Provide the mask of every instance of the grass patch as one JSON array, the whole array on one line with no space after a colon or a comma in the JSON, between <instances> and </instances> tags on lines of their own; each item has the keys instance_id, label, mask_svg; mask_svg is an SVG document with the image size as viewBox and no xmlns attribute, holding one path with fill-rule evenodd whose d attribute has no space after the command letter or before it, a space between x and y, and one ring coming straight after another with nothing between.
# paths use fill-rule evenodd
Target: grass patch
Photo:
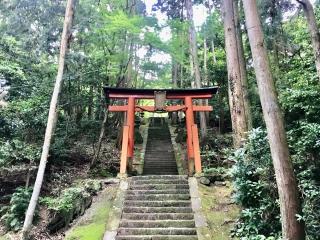
<instances>
[{"instance_id":1,"label":"grass patch","mask_svg":"<svg viewBox=\"0 0 320 240\"><path fill-rule=\"evenodd\" d=\"M209 186L200 185L199 192L200 190L203 212L207 219L212 238L212 240L230 240L230 232L239 214L240 210L238 206L232 203L231 199L231 195L232 189L231 185L228 181L226 186Z\"/></svg>"},{"instance_id":2,"label":"grass patch","mask_svg":"<svg viewBox=\"0 0 320 240\"><path fill-rule=\"evenodd\" d=\"M65 240L90 240L95 239L97 240L102 239L105 231L106 225L108 221L109 215L115 195L116 191L116 187L110 187L101 193L96 200L81 219L77 223L76 225L69 230L66 234Z\"/></svg>"}]
</instances>

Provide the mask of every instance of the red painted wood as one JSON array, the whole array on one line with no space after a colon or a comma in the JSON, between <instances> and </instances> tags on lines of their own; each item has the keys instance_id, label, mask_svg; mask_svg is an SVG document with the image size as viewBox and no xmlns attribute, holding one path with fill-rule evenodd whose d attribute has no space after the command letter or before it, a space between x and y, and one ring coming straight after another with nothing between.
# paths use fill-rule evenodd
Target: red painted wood
<instances>
[{"instance_id":1,"label":"red painted wood","mask_svg":"<svg viewBox=\"0 0 320 240\"><path fill-rule=\"evenodd\" d=\"M123 128L122 146L121 156L120 167L120 174L125 174L127 170L128 151L129 135L129 126L125 125Z\"/></svg>"},{"instance_id":2,"label":"red painted wood","mask_svg":"<svg viewBox=\"0 0 320 240\"><path fill-rule=\"evenodd\" d=\"M201 164L200 149L199 142L198 129L196 124L195 123L192 127L192 134L193 142L194 154L194 158L195 172L199 174L200 172L201 174L202 168Z\"/></svg>"},{"instance_id":3,"label":"red painted wood","mask_svg":"<svg viewBox=\"0 0 320 240\"><path fill-rule=\"evenodd\" d=\"M185 98L186 114L186 119L187 137L187 145L188 157L189 175L191 175L193 174L194 164L194 155L192 133L192 127L194 123L194 114L193 109L192 98L191 97L187 97Z\"/></svg>"},{"instance_id":4,"label":"red painted wood","mask_svg":"<svg viewBox=\"0 0 320 240\"><path fill-rule=\"evenodd\" d=\"M168 112L184 111L186 110L186 106L184 105L177 105L173 106L166 106L164 110ZM110 112L124 112L128 111L128 105L123 105L125 106L109 106L108 108ZM149 112L154 112L154 106L135 106L135 111L138 112L148 111ZM193 105L193 111L211 111L213 110L212 106L205 106Z\"/></svg>"},{"instance_id":5,"label":"red painted wood","mask_svg":"<svg viewBox=\"0 0 320 240\"><path fill-rule=\"evenodd\" d=\"M127 124L129 127L129 144L128 153L128 157L132 158L134 154L134 128L135 110L135 98L133 97L129 97L128 102L127 120Z\"/></svg>"},{"instance_id":6,"label":"red painted wood","mask_svg":"<svg viewBox=\"0 0 320 240\"><path fill-rule=\"evenodd\" d=\"M126 99L129 97L133 97L137 99L154 99L154 95L142 94L125 94L111 93L107 96L110 98L119 99ZM207 99L212 98L212 94L194 94L190 95L186 94L182 95L167 95L166 99L184 99L185 97L189 97L197 99Z\"/></svg>"}]
</instances>

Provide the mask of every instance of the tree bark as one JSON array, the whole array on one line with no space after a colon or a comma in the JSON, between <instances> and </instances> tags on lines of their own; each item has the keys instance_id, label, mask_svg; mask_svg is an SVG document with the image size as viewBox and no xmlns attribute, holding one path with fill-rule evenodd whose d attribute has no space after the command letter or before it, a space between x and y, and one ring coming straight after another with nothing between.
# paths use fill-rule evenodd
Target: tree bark
<instances>
[{"instance_id":1,"label":"tree bark","mask_svg":"<svg viewBox=\"0 0 320 240\"><path fill-rule=\"evenodd\" d=\"M319 79L320 81L320 36L318 27L313 7L309 0L297 0L297 1L302 7L306 17L309 30L311 37L313 49L315 60L316 68Z\"/></svg>"},{"instance_id":2,"label":"tree bark","mask_svg":"<svg viewBox=\"0 0 320 240\"><path fill-rule=\"evenodd\" d=\"M71 34L71 30L73 18L74 8L74 0L68 0L67 2L63 30L61 40L60 52L58 68L55 84L50 105L46 131L43 145L41 157L36 179L34 186L32 195L26 214L22 231L22 239L28 239L31 228L35 210L43 181L46 165L50 147L51 141L56 124L58 113L57 107L62 86L63 82L63 76L65 61L65 57L69 46L69 42Z\"/></svg>"},{"instance_id":3,"label":"tree bark","mask_svg":"<svg viewBox=\"0 0 320 240\"><path fill-rule=\"evenodd\" d=\"M172 80L173 88L175 89L177 88L178 72L178 65L176 61L172 60ZM173 124L177 124L177 112L172 112L172 117L171 119Z\"/></svg>"},{"instance_id":4,"label":"tree bark","mask_svg":"<svg viewBox=\"0 0 320 240\"><path fill-rule=\"evenodd\" d=\"M203 55L203 59L204 65L203 63L204 77L204 82L205 86L209 86L208 74L207 61L207 49L208 51L207 45L207 41L206 37L204 37L203 48L204 53ZM206 120L206 124L209 125L209 112L205 112ZM204 105L209 105L209 101L210 100L207 99L203 100Z\"/></svg>"},{"instance_id":5,"label":"tree bark","mask_svg":"<svg viewBox=\"0 0 320 240\"><path fill-rule=\"evenodd\" d=\"M239 148L246 137L246 134L248 130L245 107L244 103L244 99L241 70L240 63L241 62L239 53L239 49L238 36L235 25L234 11L233 0L224 0L223 3L224 27L225 33L225 42L227 59L228 79L228 86L229 100L230 110L232 125L234 136L234 147Z\"/></svg>"},{"instance_id":6,"label":"tree bark","mask_svg":"<svg viewBox=\"0 0 320 240\"><path fill-rule=\"evenodd\" d=\"M214 41L212 39L211 44L213 59L213 63L216 64L217 63L215 51Z\"/></svg>"},{"instance_id":7,"label":"tree bark","mask_svg":"<svg viewBox=\"0 0 320 240\"><path fill-rule=\"evenodd\" d=\"M102 143L103 137L104 139L106 126L108 119L108 113L109 113L108 109L106 109L104 114L104 118L101 125L100 133L97 145L97 148L93 158L90 164L90 168L92 168L96 163L100 153Z\"/></svg>"},{"instance_id":8,"label":"tree bark","mask_svg":"<svg viewBox=\"0 0 320 240\"><path fill-rule=\"evenodd\" d=\"M234 12L235 25L236 33L237 46L239 58L240 75L242 87L242 91L244 106L245 114L247 125L247 129L250 130L252 129L252 115L251 108L249 100L249 94L247 77L246 64L244 53L243 45L242 36L240 25L239 8L238 4L240 4L238 0L234 1L233 0Z\"/></svg>"},{"instance_id":9,"label":"tree bark","mask_svg":"<svg viewBox=\"0 0 320 240\"><path fill-rule=\"evenodd\" d=\"M196 88L201 88L202 84L201 83L201 77L199 63L197 54L196 33L193 20L193 16L192 1L190 0L185 0L186 11L187 13L187 18L189 22L189 44L190 54L192 58L193 67L194 71L195 79L195 84ZM200 112L200 123L201 141L205 140L207 134L207 130L206 117L204 112Z\"/></svg>"},{"instance_id":10,"label":"tree bark","mask_svg":"<svg viewBox=\"0 0 320 240\"><path fill-rule=\"evenodd\" d=\"M288 145L285 131L284 122L277 96L276 90L269 63L266 49L264 45L264 38L260 20L258 14L257 5L255 0L243 0L247 28L257 81L264 119L266 124L268 136L278 189L280 201L280 205L282 225L283 240L301 240L305 239L304 227L303 223L297 221L297 214L301 214L301 209L298 190L292 164L289 153Z\"/></svg>"}]
</instances>

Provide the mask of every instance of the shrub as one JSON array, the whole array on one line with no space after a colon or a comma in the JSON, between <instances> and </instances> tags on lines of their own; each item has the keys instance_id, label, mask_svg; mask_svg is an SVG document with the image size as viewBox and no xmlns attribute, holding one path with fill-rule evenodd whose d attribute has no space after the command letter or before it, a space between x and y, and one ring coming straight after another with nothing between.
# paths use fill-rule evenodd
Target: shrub
<instances>
[{"instance_id":1,"label":"shrub","mask_svg":"<svg viewBox=\"0 0 320 240\"><path fill-rule=\"evenodd\" d=\"M236 163L232 171L236 193L235 198L236 202L243 207L240 217L233 232L233 235L241 238L250 240L261 239L278 239L281 235L280 213L279 209L277 189L268 141L264 130L259 128L253 130L249 133L247 142L244 147L235 151L232 156ZM319 125L303 123L300 126L288 132L288 137L299 188L302 198L302 216L297 216L305 222L307 238L309 240L315 240L319 239L320 225L320 187L319 149L319 142L320 130Z\"/></svg>"},{"instance_id":2,"label":"shrub","mask_svg":"<svg viewBox=\"0 0 320 240\"><path fill-rule=\"evenodd\" d=\"M3 207L0 212L4 212L4 214L1 218L4 222L7 229L9 230L18 231L22 226L25 217L25 213L28 207L29 202L32 194L32 189L30 188L18 187L16 190L12 195L10 202L10 206Z\"/></svg>"},{"instance_id":3,"label":"shrub","mask_svg":"<svg viewBox=\"0 0 320 240\"><path fill-rule=\"evenodd\" d=\"M234 230L233 235L245 239L270 239L270 237L278 237L281 229L279 205L277 201L278 197L270 151L266 136L266 132L260 128L251 131L248 137L248 140L244 147L235 151L232 157L236 163L232 170L234 185L236 191L235 198L236 202L242 206L243 208L238 221Z\"/></svg>"},{"instance_id":4,"label":"shrub","mask_svg":"<svg viewBox=\"0 0 320 240\"><path fill-rule=\"evenodd\" d=\"M4 167L8 166L12 164L21 163L29 163L39 159L40 155L40 149L34 145L28 144L19 140L16 139L12 141L0 142L0 167Z\"/></svg>"}]
</instances>

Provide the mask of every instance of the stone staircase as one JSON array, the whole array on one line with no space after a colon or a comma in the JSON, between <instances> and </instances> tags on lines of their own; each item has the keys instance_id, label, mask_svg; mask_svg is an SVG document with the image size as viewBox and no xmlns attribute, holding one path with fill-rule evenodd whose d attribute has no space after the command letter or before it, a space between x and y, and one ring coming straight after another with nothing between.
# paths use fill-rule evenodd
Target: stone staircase
<instances>
[{"instance_id":1,"label":"stone staircase","mask_svg":"<svg viewBox=\"0 0 320 240\"><path fill-rule=\"evenodd\" d=\"M194 215L192 210L187 176L177 175L150 175L148 176L142 176L132 177L129 181L129 187L126 194L122 216L116 239L121 240L191 240L197 239L197 232L195 226Z\"/></svg>"},{"instance_id":2,"label":"stone staircase","mask_svg":"<svg viewBox=\"0 0 320 240\"><path fill-rule=\"evenodd\" d=\"M192 210L191 199L189 190L188 177L178 174L171 138L168 126L162 118L153 118L149 126L148 139L145 156L143 176L138 176L132 177L128 180L129 186L126 192L120 224L117 233L116 240L193 240L198 239L194 218L194 214Z\"/></svg>"},{"instance_id":3,"label":"stone staircase","mask_svg":"<svg viewBox=\"0 0 320 240\"><path fill-rule=\"evenodd\" d=\"M174 175L178 174L176 161L175 159L173 146L172 145L170 132L167 124L164 120L164 118L151 118L148 133L148 140L144 160L144 164L143 175Z\"/></svg>"}]
</instances>

